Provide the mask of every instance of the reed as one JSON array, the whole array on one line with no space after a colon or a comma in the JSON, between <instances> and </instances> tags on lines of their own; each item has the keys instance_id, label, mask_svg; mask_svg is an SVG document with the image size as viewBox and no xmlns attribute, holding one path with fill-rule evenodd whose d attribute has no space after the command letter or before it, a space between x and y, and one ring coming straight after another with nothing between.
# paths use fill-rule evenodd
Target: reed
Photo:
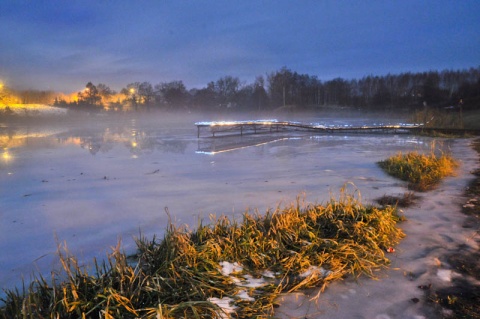
<instances>
[{"instance_id":1,"label":"reed","mask_svg":"<svg viewBox=\"0 0 480 319\"><path fill-rule=\"evenodd\" d=\"M241 222L224 217L212 217L209 224L200 223L194 231L170 223L165 232L163 239L139 237L136 241L138 250L135 256L135 262L129 262L119 242L105 261L99 264L95 259L90 267L81 267L76 258L69 253L66 245L59 246L59 254L62 266L62 272L52 272L52 278L48 280L40 276L30 284L19 290L7 290L0 311L0 318L166 318L270 318L274 313L275 300L280 293L311 287L320 287L322 291L331 282L349 275L374 277L375 271L388 265L389 261L385 254L386 249L398 243L404 235L396 225L400 218L395 207L389 206L381 208L360 203L359 195L349 195L343 189L338 199L332 199L324 204L308 204L299 198L293 205L269 210L264 214L244 212ZM239 269L226 275L221 265L239 264ZM214 300L226 300L232 308L221 307ZM256 285L247 285L247 281L261 281Z\"/></svg>"},{"instance_id":2,"label":"reed","mask_svg":"<svg viewBox=\"0 0 480 319\"><path fill-rule=\"evenodd\" d=\"M416 111L413 115L411 119L412 123L422 123L424 127L431 128L445 128L464 129L464 117L462 112L452 111L448 111L440 109L432 108L426 108L420 111Z\"/></svg>"},{"instance_id":3,"label":"reed","mask_svg":"<svg viewBox=\"0 0 480 319\"><path fill-rule=\"evenodd\" d=\"M458 162L450 156L445 154L438 156L432 152L429 154L421 154L417 152L410 152L406 154L399 153L385 160L378 163L381 168L391 175L409 183L409 188L418 191L427 191L433 189L441 182L443 178L454 174L455 170L458 166Z\"/></svg>"}]
</instances>

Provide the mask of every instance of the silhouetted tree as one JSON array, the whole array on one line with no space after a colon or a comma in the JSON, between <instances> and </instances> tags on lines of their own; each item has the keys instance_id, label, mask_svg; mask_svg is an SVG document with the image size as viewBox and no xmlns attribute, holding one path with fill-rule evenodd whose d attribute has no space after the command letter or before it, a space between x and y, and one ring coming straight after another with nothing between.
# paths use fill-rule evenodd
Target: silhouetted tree
<instances>
[{"instance_id":1,"label":"silhouetted tree","mask_svg":"<svg viewBox=\"0 0 480 319\"><path fill-rule=\"evenodd\" d=\"M170 108L181 106L186 107L189 98L189 94L185 86L182 81L171 81L173 82L160 83L155 86L155 91L157 92L157 96L160 97L160 102Z\"/></svg>"},{"instance_id":2,"label":"silhouetted tree","mask_svg":"<svg viewBox=\"0 0 480 319\"><path fill-rule=\"evenodd\" d=\"M141 82L135 82L133 83L128 83L126 87L121 89L120 93L124 95L125 97L125 101L129 102L132 108L137 111L138 110L138 106L139 100L138 94L140 83Z\"/></svg>"},{"instance_id":3,"label":"silhouetted tree","mask_svg":"<svg viewBox=\"0 0 480 319\"><path fill-rule=\"evenodd\" d=\"M270 101L273 107L285 106L291 104L292 104L292 97L291 97L293 81L293 72L285 67L282 67L279 71L271 73L267 77L268 85L268 89L270 97Z\"/></svg>"},{"instance_id":4,"label":"silhouetted tree","mask_svg":"<svg viewBox=\"0 0 480 319\"><path fill-rule=\"evenodd\" d=\"M279 71L271 73L267 76L268 89L270 100L270 104L274 107L293 105L297 107L303 107L322 104L322 99L324 99L323 104L326 104L327 93L325 85L316 77L305 74L299 74L284 67L279 70Z\"/></svg>"},{"instance_id":5,"label":"silhouetted tree","mask_svg":"<svg viewBox=\"0 0 480 319\"><path fill-rule=\"evenodd\" d=\"M52 104L54 101L56 93L52 91L29 90L23 90L21 91L15 91L14 94L20 101L21 103L26 104L38 103L43 104Z\"/></svg>"},{"instance_id":6,"label":"silhouetted tree","mask_svg":"<svg viewBox=\"0 0 480 319\"><path fill-rule=\"evenodd\" d=\"M252 108L254 108L258 110L261 110L266 107L269 103L268 95L266 90L265 89L265 81L263 77L264 76L257 76L253 85L252 100Z\"/></svg>"},{"instance_id":7,"label":"silhouetted tree","mask_svg":"<svg viewBox=\"0 0 480 319\"><path fill-rule=\"evenodd\" d=\"M155 97L155 93L153 88L151 84L148 82L143 82L139 84L138 85L138 95L141 103L145 105L149 105L153 102Z\"/></svg>"},{"instance_id":8,"label":"silhouetted tree","mask_svg":"<svg viewBox=\"0 0 480 319\"><path fill-rule=\"evenodd\" d=\"M438 107L462 105L467 108L480 108L480 67L461 70L448 70L413 73L409 72L396 75L375 76L371 75L358 79L347 80L338 78L322 82L315 76L295 72L283 66L281 69L266 75L266 81L263 76L256 77L254 83L241 83L238 77L225 76L208 83L206 87L188 91L182 81L174 81L157 84L154 88L149 82L136 82L130 83L120 91L125 97L123 105L131 104L135 110L144 104L147 108L155 102L167 108L182 106L188 106L200 109L225 109L233 107L239 110L260 110L290 105L300 109L329 105L354 106L364 108L406 107L415 108L422 107L425 103L429 106ZM0 99L5 103L53 103L58 106L94 107L110 101L115 92L102 82L96 86L89 81L84 90L77 93L78 101L67 103L59 94L49 91L26 90L22 91L10 90L8 94L6 88L0 89ZM117 100L116 109L120 106L120 99Z\"/></svg>"},{"instance_id":9,"label":"silhouetted tree","mask_svg":"<svg viewBox=\"0 0 480 319\"><path fill-rule=\"evenodd\" d=\"M192 98L192 102L195 108L200 109L209 110L214 108L217 104L217 95L215 89L215 82L208 82L207 87L197 90L192 90L191 92Z\"/></svg>"},{"instance_id":10,"label":"silhouetted tree","mask_svg":"<svg viewBox=\"0 0 480 319\"><path fill-rule=\"evenodd\" d=\"M85 89L77 94L78 98L79 104L84 104L88 106L94 106L100 104L101 100L101 97L96 86L91 83L93 82L88 82Z\"/></svg>"},{"instance_id":11,"label":"silhouetted tree","mask_svg":"<svg viewBox=\"0 0 480 319\"><path fill-rule=\"evenodd\" d=\"M101 83L100 83L96 86L98 93L102 99L102 102L106 102L110 100L112 96L116 94L117 93L105 84Z\"/></svg>"},{"instance_id":12,"label":"silhouetted tree","mask_svg":"<svg viewBox=\"0 0 480 319\"><path fill-rule=\"evenodd\" d=\"M240 81L238 78L230 76L226 76L221 78L216 81L214 86L217 97L217 101L219 102L219 106L223 108L231 107L235 105L237 101L236 100L236 95L240 87Z\"/></svg>"}]
</instances>

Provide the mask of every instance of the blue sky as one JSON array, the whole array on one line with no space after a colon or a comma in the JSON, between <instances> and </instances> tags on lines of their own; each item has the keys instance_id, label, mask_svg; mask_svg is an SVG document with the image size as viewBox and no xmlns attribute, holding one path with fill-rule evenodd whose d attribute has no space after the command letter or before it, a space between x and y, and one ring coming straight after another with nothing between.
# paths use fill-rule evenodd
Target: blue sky
<instances>
[{"instance_id":1,"label":"blue sky","mask_svg":"<svg viewBox=\"0 0 480 319\"><path fill-rule=\"evenodd\" d=\"M226 75L236 76L246 83L252 83L256 77L278 70L284 66L294 71L314 75L323 81L339 77L347 79L358 78L368 75L450 69L461 69L480 66L480 1L413 0L393 1L255 1L131 0L64 0L0 0L0 80L10 87L20 89L49 89L67 92L79 91L89 80L95 84L104 83L117 90L134 81L148 81L154 84L181 79L188 88L201 87Z\"/></svg>"}]
</instances>

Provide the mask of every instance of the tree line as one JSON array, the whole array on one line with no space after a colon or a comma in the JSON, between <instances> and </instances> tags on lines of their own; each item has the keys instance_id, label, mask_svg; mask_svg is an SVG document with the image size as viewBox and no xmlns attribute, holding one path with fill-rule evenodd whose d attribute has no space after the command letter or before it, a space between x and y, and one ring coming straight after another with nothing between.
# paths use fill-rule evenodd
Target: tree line
<instances>
[{"instance_id":1,"label":"tree line","mask_svg":"<svg viewBox=\"0 0 480 319\"><path fill-rule=\"evenodd\" d=\"M382 76L369 75L362 78L349 80L337 78L323 82L315 76L298 73L284 67L263 76L257 76L253 83L243 83L238 77L226 76L210 82L205 87L198 89L187 89L182 81L165 82L153 85L149 82L134 82L128 84L117 93L107 85L102 83L95 85L90 81L82 92L78 92L76 101L67 101L59 96L55 97L54 104L58 106L96 109L137 110L156 108L170 110L185 108L191 110L237 110L242 111L261 110L272 110L280 108L311 109L328 106L348 106L372 110L390 108L416 108L425 106L448 107L454 108L461 106L465 109L480 109L480 67L461 70L448 70L413 73L389 74ZM36 94L43 97L50 96L52 94ZM30 92L29 98L35 95Z\"/></svg>"}]
</instances>

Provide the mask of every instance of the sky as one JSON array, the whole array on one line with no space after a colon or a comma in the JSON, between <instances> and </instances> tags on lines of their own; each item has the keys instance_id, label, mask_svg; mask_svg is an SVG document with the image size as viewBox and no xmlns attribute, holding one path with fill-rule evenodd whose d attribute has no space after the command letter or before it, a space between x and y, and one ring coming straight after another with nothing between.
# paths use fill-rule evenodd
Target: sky
<instances>
[{"instance_id":1,"label":"sky","mask_svg":"<svg viewBox=\"0 0 480 319\"><path fill-rule=\"evenodd\" d=\"M133 0L0 0L0 81L10 88L61 91L67 93L82 90L88 82L103 83L118 91L129 83L147 81L154 84L182 80L188 89L205 87L210 82L225 76L236 76L245 84L254 83L256 76L265 76L284 67L299 73L315 76L324 81L339 77L346 79L361 78L368 75L380 75L450 69L464 69L480 66L480 1L474 0L331 1L327 0L307 1L269 1Z\"/></svg>"}]
</instances>

